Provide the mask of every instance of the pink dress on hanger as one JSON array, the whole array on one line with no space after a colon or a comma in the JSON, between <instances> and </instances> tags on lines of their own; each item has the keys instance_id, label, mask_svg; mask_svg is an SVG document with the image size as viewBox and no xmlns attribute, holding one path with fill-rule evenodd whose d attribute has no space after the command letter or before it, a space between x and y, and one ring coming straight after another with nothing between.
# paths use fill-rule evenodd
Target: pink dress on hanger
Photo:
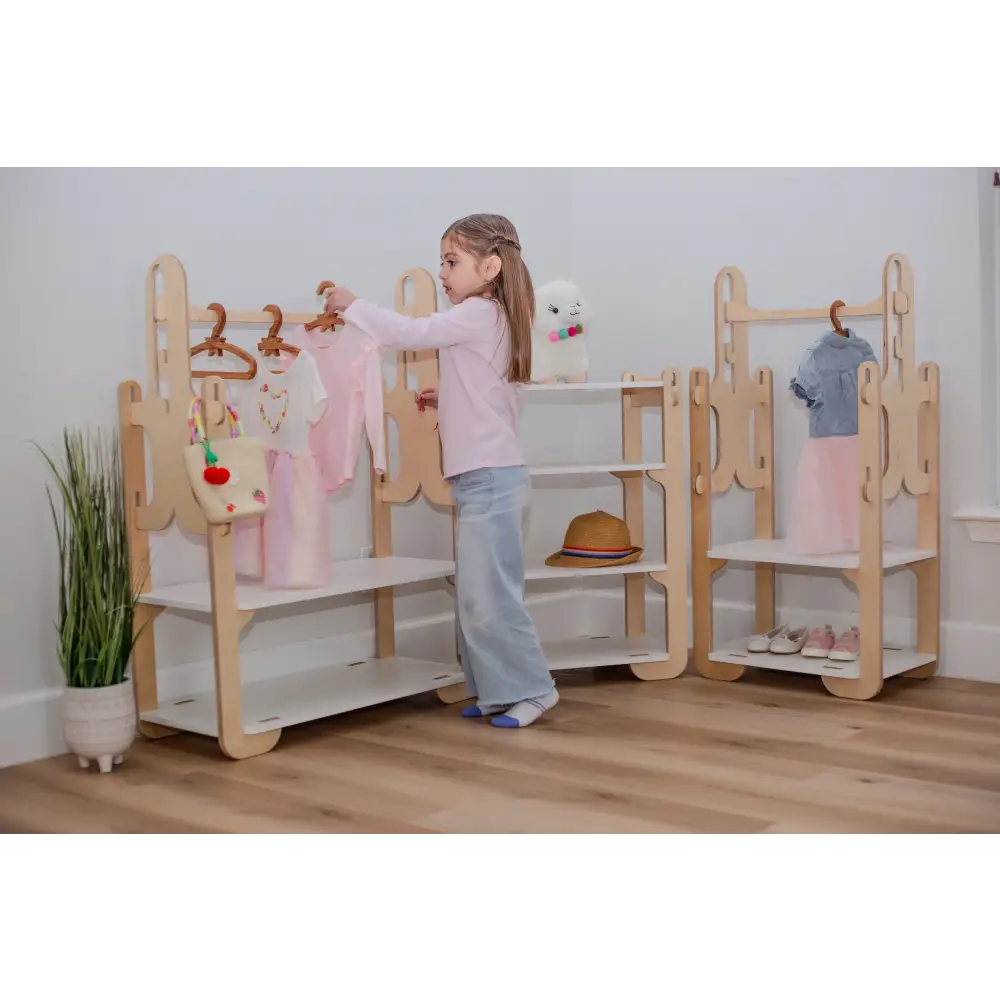
<instances>
[{"instance_id":1,"label":"pink dress on hanger","mask_svg":"<svg viewBox=\"0 0 1000 1000\"><path fill-rule=\"evenodd\" d=\"M877 360L866 340L847 330L845 336L832 332L825 334L805 352L790 388L809 408L810 423L809 436L797 469L786 543L789 551L800 555L824 555L858 550L860 543L860 486L858 420L858 369L864 362Z\"/></svg>"},{"instance_id":2,"label":"pink dress on hanger","mask_svg":"<svg viewBox=\"0 0 1000 1000\"><path fill-rule=\"evenodd\" d=\"M328 514L319 466L309 444L310 430L327 409L327 396L312 356L303 350L297 357L266 358L258 354L258 373L242 392L245 403L241 416L245 433L263 438L268 452L269 488L269 508L263 518L236 522L235 552L236 570L240 575L261 578L268 588L313 588L327 585L331 577L331 555ZM276 365L285 365L283 372L269 370Z\"/></svg>"},{"instance_id":3,"label":"pink dress on hanger","mask_svg":"<svg viewBox=\"0 0 1000 1000\"><path fill-rule=\"evenodd\" d=\"M324 487L329 492L337 491L354 479L362 436L366 432L371 451L373 468L379 474L387 470L383 400L383 386L378 343L350 323L330 331L307 331L304 326L296 327L289 341L308 352L315 361L329 402L325 413L310 429L310 447L319 464Z\"/></svg>"}]
</instances>

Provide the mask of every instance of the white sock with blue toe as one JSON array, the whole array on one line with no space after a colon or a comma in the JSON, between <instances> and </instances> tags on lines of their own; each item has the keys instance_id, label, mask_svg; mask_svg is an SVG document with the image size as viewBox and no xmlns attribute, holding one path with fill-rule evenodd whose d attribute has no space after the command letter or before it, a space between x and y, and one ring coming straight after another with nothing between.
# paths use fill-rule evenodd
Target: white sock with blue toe
<instances>
[{"instance_id":1,"label":"white sock with blue toe","mask_svg":"<svg viewBox=\"0 0 1000 1000\"><path fill-rule=\"evenodd\" d=\"M559 697L557 690L553 689L550 693L536 698L527 699L518 703L503 713L490 720L492 725L499 728L523 728L532 724L546 712L558 703Z\"/></svg>"},{"instance_id":2,"label":"white sock with blue toe","mask_svg":"<svg viewBox=\"0 0 1000 1000\"><path fill-rule=\"evenodd\" d=\"M482 707L478 705L473 705L463 708L461 714L463 718L478 719L501 714L507 711L510 706L504 706Z\"/></svg>"}]
</instances>

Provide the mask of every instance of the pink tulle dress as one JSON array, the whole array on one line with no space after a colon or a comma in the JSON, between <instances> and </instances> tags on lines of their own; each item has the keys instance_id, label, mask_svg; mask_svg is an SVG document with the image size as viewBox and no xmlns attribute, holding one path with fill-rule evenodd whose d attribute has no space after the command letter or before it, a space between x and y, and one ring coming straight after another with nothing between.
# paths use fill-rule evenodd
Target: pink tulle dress
<instances>
[{"instance_id":1,"label":"pink tulle dress","mask_svg":"<svg viewBox=\"0 0 1000 1000\"><path fill-rule=\"evenodd\" d=\"M846 336L833 332L825 334L806 351L790 387L809 407L810 435L799 461L791 505L786 542L789 551L801 555L825 555L859 550L860 492L858 422L858 369L864 362L877 360L867 341L848 330Z\"/></svg>"},{"instance_id":2,"label":"pink tulle dress","mask_svg":"<svg viewBox=\"0 0 1000 1000\"><path fill-rule=\"evenodd\" d=\"M246 433L263 438L268 451L269 507L263 518L236 522L235 551L236 570L239 575L261 579L268 588L310 588L327 586L332 575L328 512L320 468L310 448L310 427L320 419L327 406L327 396L313 358L304 350L295 359L258 357L257 377L240 393L244 402L241 416ZM284 372L270 370L283 364Z\"/></svg>"}]
</instances>

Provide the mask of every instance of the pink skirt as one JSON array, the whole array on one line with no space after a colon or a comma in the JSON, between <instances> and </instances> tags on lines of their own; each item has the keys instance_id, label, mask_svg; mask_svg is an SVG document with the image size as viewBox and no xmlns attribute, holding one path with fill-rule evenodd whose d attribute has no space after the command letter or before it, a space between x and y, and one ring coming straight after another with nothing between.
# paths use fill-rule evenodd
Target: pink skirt
<instances>
[{"instance_id":1,"label":"pink skirt","mask_svg":"<svg viewBox=\"0 0 1000 1000\"><path fill-rule=\"evenodd\" d=\"M239 575L263 579L264 585L270 588L314 588L328 585L331 577L331 558L328 515L325 495L318 466L312 454L293 455L285 452L269 452L268 457L269 481L268 509L263 518L235 522L235 553L236 571Z\"/></svg>"},{"instance_id":2,"label":"pink skirt","mask_svg":"<svg viewBox=\"0 0 1000 1000\"><path fill-rule=\"evenodd\" d=\"M855 436L809 438L799 461L787 532L787 547L790 552L802 555L824 555L858 550L860 546L859 526L860 508L859 463L859 437Z\"/></svg>"}]
</instances>

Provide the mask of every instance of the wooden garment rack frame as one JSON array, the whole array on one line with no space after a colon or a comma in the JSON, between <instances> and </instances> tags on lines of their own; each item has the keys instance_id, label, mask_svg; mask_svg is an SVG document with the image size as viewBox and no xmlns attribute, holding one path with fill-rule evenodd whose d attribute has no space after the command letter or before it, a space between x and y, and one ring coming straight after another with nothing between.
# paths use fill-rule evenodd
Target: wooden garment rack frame
<instances>
[{"instance_id":1,"label":"wooden garment rack frame","mask_svg":"<svg viewBox=\"0 0 1000 1000\"><path fill-rule=\"evenodd\" d=\"M434 351L398 355L398 383L384 394L384 414L397 422L402 465L394 479L372 474L373 559L344 561L336 584L322 592L264 592L262 587L241 603L235 580L233 525L208 525L196 503L182 466L182 452L190 443L187 415L191 397L190 324L215 324L217 312L188 305L186 273L177 257L159 256L147 271L147 312L148 398L134 380L120 383L118 397L131 562L145 580L136 615L136 629L142 629L133 654L132 671L141 733L148 738L159 739L182 729L216 736L225 755L239 760L270 751L281 736L278 717L257 719L255 731L246 732L238 637L259 609L357 592L374 592L378 678L392 673L405 687L390 698L435 689L446 702L465 698L465 688L454 666L394 659L394 585L444 578L453 573L453 561L392 558L391 505L413 501L421 491L434 503L450 505L449 491L442 478L435 414L416 410L411 382L415 377L417 390L437 388L437 360ZM158 695L153 623L166 607L211 614L216 691L161 706ZM175 523L186 533L208 536L209 585L152 586L149 532L165 530ZM397 282L396 307L413 316L428 315L437 308L434 280L425 270L406 271ZM225 435L225 381L213 376L202 381L209 439ZM228 311L228 324L270 327L275 318L270 311ZM329 711L289 718L289 724L387 699L376 692L369 697ZM313 322L316 313L285 313L285 325ZM404 303L404 289L408 282L414 287L412 301ZM147 459L152 491L147 491ZM165 347L160 346L161 330L165 331Z\"/></svg>"},{"instance_id":2,"label":"wooden garment rack frame","mask_svg":"<svg viewBox=\"0 0 1000 1000\"><path fill-rule=\"evenodd\" d=\"M929 677L937 670L940 638L940 557L939 371L936 364L915 362L914 281L910 263L903 254L891 254L884 264L882 294L866 304L839 309L840 318L883 318L882 364L867 362L859 370L859 430L860 552L830 556L803 557L789 553L775 536L773 389L771 368L761 367L749 373L748 335L751 324L821 319L829 322L829 308L759 310L748 305L746 279L735 266L720 271L715 281L715 373L699 367L690 372L690 416L693 622L695 666L703 676L726 681L738 680L749 665L819 674L827 690L839 697L863 700L875 698L888 676ZM775 571L777 564L838 569L857 590L860 604L860 660L852 662L746 653L745 642L713 650L713 576L730 561L755 564L755 631L763 634L776 626ZM885 649L883 634L883 593L885 571L906 566L917 579L917 638L915 650ZM754 539L712 546L712 496L726 491L735 483L754 494ZM884 504L904 490L917 498L917 547L884 546ZM715 415L716 461L712 466L712 411Z\"/></svg>"}]
</instances>

